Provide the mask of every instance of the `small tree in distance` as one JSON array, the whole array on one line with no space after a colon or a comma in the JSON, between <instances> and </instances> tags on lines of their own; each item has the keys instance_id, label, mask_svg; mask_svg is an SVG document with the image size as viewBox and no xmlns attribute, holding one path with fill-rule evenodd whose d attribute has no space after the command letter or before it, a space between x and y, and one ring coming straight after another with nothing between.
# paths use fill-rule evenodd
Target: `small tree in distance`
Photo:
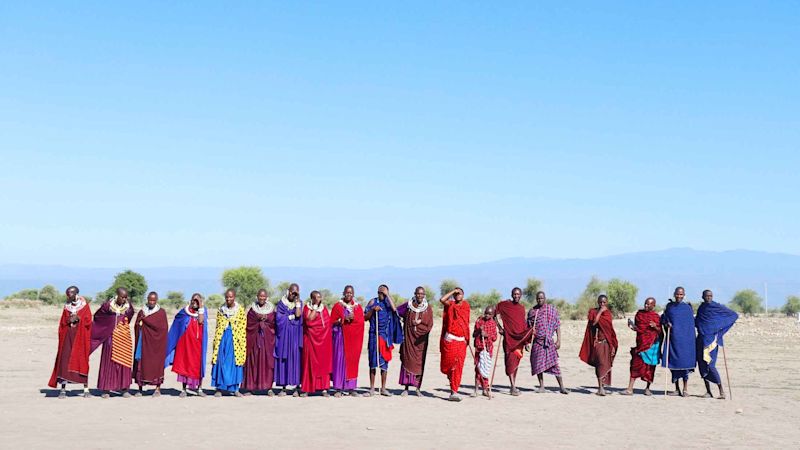
<instances>
[{"instance_id":1,"label":"small tree in distance","mask_svg":"<svg viewBox=\"0 0 800 450\"><path fill-rule=\"evenodd\" d=\"M781 308L781 312L782 312L788 316L793 316L800 312L800 297L792 295L787 297L785 305Z\"/></svg>"},{"instance_id":2,"label":"small tree in distance","mask_svg":"<svg viewBox=\"0 0 800 450\"><path fill-rule=\"evenodd\" d=\"M261 268L253 266L243 266L233 269L228 269L223 272L221 281L225 289L234 289L237 294L237 299L240 304L246 305L254 301L259 289L266 289L269 293L269 281L263 274Z\"/></svg>"},{"instance_id":3,"label":"small tree in distance","mask_svg":"<svg viewBox=\"0 0 800 450\"><path fill-rule=\"evenodd\" d=\"M759 296L757 292L751 289L737 291L730 303L732 307L746 315L752 315L763 310L762 306L763 302L762 298Z\"/></svg>"},{"instance_id":4,"label":"small tree in distance","mask_svg":"<svg viewBox=\"0 0 800 450\"><path fill-rule=\"evenodd\" d=\"M128 292L129 300L133 303L139 304L143 303L147 290L147 284L144 276L131 270L125 270L115 276L114 282L104 293L103 298L98 301L103 302L114 297L118 288L125 288Z\"/></svg>"},{"instance_id":5,"label":"small tree in distance","mask_svg":"<svg viewBox=\"0 0 800 450\"><path fill-rule=\"evenodd\" d=\"M638 288L633 284L627 281L615 278L608 282L607 289L607 293L609 300L609 308L616 317L624 317L625 313L633 312L636 307L636 297L638 293Z\"/></svg>"},{"instance_id":6,"label":"small tree in distance","mask_svg":"<svg viewBox=\"0 0 800 450\"><path fill-rule=\"evenodd\" d=\"M459 286L458 281L453 279L446 279L441 282L440 287L440 296L443 296Z\"/></svg>"},{"instance_id":7,"label":"small tree in distance","mask_svg":"<svg viewBox=\"0 0 800 450\"><path fill-rule=\"evenodd\" d=\"M542 289L543 283L539 280L532 277L527 279L526 285L523 289L523 296L526 301L530 303L534 303L536 299L536 294Z\"/></svg>"}]
</instances>

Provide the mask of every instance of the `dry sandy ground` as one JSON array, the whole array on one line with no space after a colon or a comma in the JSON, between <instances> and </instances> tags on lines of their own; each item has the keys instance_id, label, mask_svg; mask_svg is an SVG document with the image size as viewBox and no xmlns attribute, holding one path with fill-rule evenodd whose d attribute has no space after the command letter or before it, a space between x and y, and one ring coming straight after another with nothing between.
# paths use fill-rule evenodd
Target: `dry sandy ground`
<instances>
[{"instance_id":1,"label":"dry sandy ground","mask_svg":"<svg viewBox=\"0 0 800 450\"><path fill-rule=\"evenodd\" d=\"M498 368L497 391L494 400L465 398L461 403L446 402L447 379L438 370L438 323L433 336L424 384L425 398L265 398L179 398L174 374L168 373L164 396L157 398L55 398L56 392L45 387L52 369L57 341L58 308L44 307L37 309L0 309L0 443L4 447L106 448L110 447L235 448L273 447L284 448L514 448L535 446L629 448L635 447L764 448L797 448L800 443L800 357L800 329L794 320L775 318L741 319L726 340L734 399L729 401L702 399L702 382L696 374L690 378L690 398L644 397L641 381L633 398L614 394L603 398L595 396L593 370L577 360L584 323L564 322L561 362L569 395L533 393L534 381L526 361L520 369L519 384L523 391L521 397L510 397L501 361ZM620 389L628 383L628 353L635 336L621 321L615 324L621 345L613 374L613 385ZM399 362L397 356L390 366L389 387L397 388ZM100 351L92 355L90 383L95 384ZM464 394L472 387L470 360L465 371ZM664 371L657 370L657 395L664 391ZM369 385L364 356L359 385ZM555 379L547 376L546 383L553 390Z\"/></svg>"}]
</instances>

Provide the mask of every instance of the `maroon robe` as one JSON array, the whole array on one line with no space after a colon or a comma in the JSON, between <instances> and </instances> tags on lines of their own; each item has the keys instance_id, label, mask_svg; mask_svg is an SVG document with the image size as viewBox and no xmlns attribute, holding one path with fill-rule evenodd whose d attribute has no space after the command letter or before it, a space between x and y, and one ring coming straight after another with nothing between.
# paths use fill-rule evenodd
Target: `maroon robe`
<instances>
[{"instance_id":1,"label":"maroon robe","mask_svg":"<svg viewBox=\"0 0 800 450\"><path fill-rule=\"evenodd\" d=\"M140 349L140 359L134 359L133 372L135 381L139 386L148 384L159 386L163 383L167 341L168 323L166 311L162 308L146 317L144 309L139 311L135 321L134 330L136 342L134 349Z\"/></svg>"},{"instance_id":2,"label":"maroon robe","mask_svg":"<svg viewBox=\"0 0 800 450\"><path fill-rule=\"evenodd\" d=\"M508 300L497 304L495 310L502 320L502 327L504 331L503 338L503 344L505 367L506 375L510 376L516 373L523 355L522 351L525 345L531 342L531 334L527 325L527 312L524 305Z\"/></svg>"},{"instance_id":3,"label":"maroon robe","mask_svg":"<svg viewBox=\"0 0 800 450\"><path fill-rule=\"evenodd\" d=\"M247 313L246 342L247 354L244 369L244 375L242 388L249 391L267 390L272 388L274 375L275 360L274 356L275 340L275 311L265 315L258 313L251 308Z\"/></svg>"},{"instance_id":4,"label":"maroon robe","mask_svg":"<svg viewBox=\"0 0 800 450\"><path fill-rule=\"evenodd\" d=\"M55 388L58 382L69 382L85 384L88 380L90 343L92 324L92 315L88 304L79 309L76 313L80 321L73 325L69 323L70 311L63 309L59 325L59 344L54 367L48 386Z\"/></svg>"}]
</instances>

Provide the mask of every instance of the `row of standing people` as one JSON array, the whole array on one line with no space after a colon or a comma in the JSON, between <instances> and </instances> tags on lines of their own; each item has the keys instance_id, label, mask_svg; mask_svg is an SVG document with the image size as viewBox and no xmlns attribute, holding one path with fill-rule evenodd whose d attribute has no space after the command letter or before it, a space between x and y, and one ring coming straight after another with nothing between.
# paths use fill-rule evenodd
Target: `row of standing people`
<instances>
[{"instance_id":1,"label":"row of standing people","mask_svg":"<svg viewBox=\"0 0 800 450\"><path fill-rule=\"evenodd\" d=\"M266 290L261 290L249 310L236 302L236 292L228 289L224 303L217 312L217 325L213 339L211 383L219 397L224 391L239 396L261 391L273 396L273 385L279 387L278 395L304 396L315 391L327 395L332 384L335 396L360 395L355 391L366 322L371 324L367 340L370 375L370 395L375 395L376 374L380 372L380 395L391 395L386 389L386 377L395 344L400 344L400 384L419 395L434 315L421 286L410 301L396 307L386 285L379 286L378 295L363 308L355 301L353 286L346 286L341 300L328 311L315 290L307 303L300 301L298 284L293 284L275 306L268 301ZM140 396L145 385L155 385L154 396L159 396L165 368L171 366L183 388L180 396L187 396L187 389L205 397L201 385L205 376L208 316L201 294L194 294L187 306L178 312L168 331L166 313L158 304L158 295L152 291L134 321L134 340L130 338L130 323L134 313L126 289L118 289L116 297L104 303L92 317L88 306L74 286L67 289L67 298L59 328L59 348L50 386L61 384L60 398L65 396L66 383L82 383L88 397L88 355L102 344L98 387L106 398L114 391L128 397L131 380L138 384ZM522 290L514 288L510 299L486 310L470 331L470 308L460 287L439 299L444 308L440 368L450 381L450 400L459 401L458 391L471 337L474 341L475 379L474 397L479 387L489 396L490 375L480 354L487 353L491 361L498 333L502 339L506 373L511 383L511 395L519 395L515 377L525 350L530 352L532 373L539 378L539 393L544 391L543 374L555 375L561 393L566 393L557 358L561 343L560 322L557 309L546 302L545 292L537 292L536 303L528 312L521 303ZM656 301L650 297L636 316L637 346L631 349L631 378L627 393L631 393L634 379L640 377L650 385L660 354L657 350L662 340L661 325L676 328L664 351L673 356L669 364L678 393L686 393L685 379L692 369L687 368L686 326L682 288L678 288L662 318L653 311ZM597 309L590 310L580 358L597 369L598 394L605 395L618 345L605 296L600 296ZM729 326L714 336L710 362L701 363L701 375L721 386L715 367L716 350ZM725 308L711 301L711 291L705 291L703 305L718 305L712 312L714 325ZM697 339L698 346L711 334L707 326ZM676 383L683 376L683 392ZM694 320L690 330L694 347Z\"/></svg>"}]
</instances>

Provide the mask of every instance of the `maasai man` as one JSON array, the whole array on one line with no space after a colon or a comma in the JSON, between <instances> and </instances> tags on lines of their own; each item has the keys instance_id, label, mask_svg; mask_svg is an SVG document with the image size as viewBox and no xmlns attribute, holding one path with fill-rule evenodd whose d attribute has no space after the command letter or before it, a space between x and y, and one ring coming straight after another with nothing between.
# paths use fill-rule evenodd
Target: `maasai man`
<instances>
[{"instance_id":1,"label":"maasai man","mask_svg":"<svg viewBox=\"0 0 800 450\"><path fill-rule=\"evenodd\" d=\"M443 327L440 342L441 357L440 364L440 369L442 373L447 375L450 385L451 394L447 400L459 402L461 399L458 394L461 380L470 331L470 304L464 300L464 293L460 286L440 298L440 302L443 306Z\"/></svg>"},{"instance_id":2,"label":"maasai man","mask_svg":"<svg viewBox=\"0 0 800 450\"><path fill-rule=\"evenodd\" d=\"M301 397L305 397L310 393L321 391L323 396L327 398L331 382L332 354L331 322L329 313L322 301L322 297L320 291L311 291L310 300L305 304L303 316L303 334Z\"/></svg>"},{"instance_id":3,"label":"maasai man","mask_svg":"<svg viewBox=\"0 0 800 450\"><path fill-rule=\"evenodd\" d=\"M374 395L374 389L376 370L380 368L381 376L381 386L380 395L385 396L392 396L386 389L386 383L388 367L388 363L392 358L392 351L395 344L403 343L403 332L397 312L386 285L381 285L378 289L378 296L368 303L365 314L365 320L370 321L370 327L368 341L368 355L370 371L370 396Z\"/></svg>"},{"instance_id":4,"label":"maasai man","mask_svg":"<svg viewBox=\"0 0 800 450\"><path fill-rule=\"evenodd\" d=\"M205 373L207 349L207 328L208 318L207 311L203 304L203 298L201 294L194 292L187 306L178 311L173 321L168 334L167 355L165 362L165 367L172 365L172 372L177 373L177 381L182 383L182 390L180 397L184 399L187 395L187 384L189 389L196 390L197 396L206 397L205 393L201 387Z\"/></svg>"},{"instance_id":5,"label":"maasai man","mask_svg":"<svg viewBox=\"0 0 800 450\"><path fill-rule=\"evenodd\" d=\"M212 385L216 388L215 397L221 397L224 391L231 392L237 397L241 397L239 386L243 379L243 368L246 357L247 335L246 331L247 321L245 309L236 302L236 292L233 288L225 291L225 303L219 307L216 318L216 327L212 355Z\"/></svg>"},{"instance_id":6,"label":"maasai man","mask_svg":"<svg viewBox=\"0 0 800 450\"><path fill-rule=\"evenodd\" d=\"M134 310L128 299L128 291L121 287L116 289L116 295L104 303L95 313L91 332L92 336L90 353L94 351L102 344L102 349L98 381L98 389L103 391L102 398L109 398L111 391L121 392L123 397L130 397L129 389L132 378L131 374L133 363L133 343L130 326L130 322L133 317Z\"/></svg>"},{"instance_id":7,"label":"maasai man","mask_svg":"<svg viewBox=\"0 0 800 450\"><path fill-rule=\"evenodd\" d=\"M256 300L252 305L247 315L247 356L245 362L243 388L248 391L245 396L261 390L266 390L268 396L272 397L274 394L271 389L273 382L275 361L274 357L275 339L276 331L274 305L269 301L266 289L259 289Z\"/></svg>"},{"instance_id":8,"label":"maasai man","mask_svg":"<svg viewBox=\"0 0 800 450\"><path fill-rule=\"evenodd\" d=\"M168 321L166 313L158 303L158 296L156 292L150 292L147 297L147 301L136 317L134 328L136 343L134 355L133 374L139 389L135 396L142 397L143 386L147 384L155 386L154 397L161 396L160 387L164 380L164 368L166 356Z\"/></svg>"},{"instance_id":9,"label":"maasai man","mask_svg":"<svg viewBox=\"0 0 800 450\"><path fill-rule=\"evenodd\" d=\"M719 347L724 347L723 336L735 323L738 318L737 313L718 303L713 301L713 294L711 290L704 290L702 295L703 303L699 306L695 320L697 331L697 345L696 350L699 373L703 378L707 392L703 398L713 398L710 383L718 385L720 399L726 399L720 375L716 368L716 364Z\"/></svg>"},{"instance_id":10,"label":"maasai man","mask_svg":"<svg viewBox=\"0 0 800 450\"><path fill-rule=\"evenodd\" d=\"M662 356L662 367L667 367L671 370L672 381L675 385L675 390L667 394L688 397L687 385L688 377L694 370L696 362L696 352L695 331L693 309L691 305L684 302L685 292L684 287L677 287L674 292L674 300L670 300L661 316L661 323L667 330L668 338L665 343ZM683 380L683 391L679 386L679 380Z\"/></svg>"},{"instance_id":11,"label":"maasai man","mask_svg":"<svg viewBox=\"0 0 800 450\"><path fill-rule=\"evenodd\" d=\"M355 301L353 286L348 285L344 287L342 299L333 306L331 314L332 332L332 381L335 392L334 397L341 397L344 393L356 397L360 396L355 390L357 386L358 368L363 344L364 328L364 314L362 306Z\"/></svg>"},{"instance_id":12,"label":"maasai man","mask_svg":"<svg viewBox=\"0 0 800 450\"><path fill-rule=\"evenodd\" d=\"M58 332L59 342L54 368L48 385L53 388L61 384L59 395L60 399L66 398L66 383L72 383L83 384L85 398L91 397L88 386L89 359L92 323L92 317L90 309L84 297L78 295L79 289L75 286L69 286L66 291L66 300L59 323L59 328Z\"/></svg>"},{"instance_id":13,"label":"maasai man","mask_svg":"<svg viewBox=\"0 0 800 450\"><path fill-rule=\"evenodd\" d=\"M606 295L600 295L597 300L598 308L589 309L588 320L582 345L579 355L580 359L595 368L598 385L596 395L605 396L606 392L604 386L611 384L611 375L613 363L618 347L618 343L613 326L613 317L608 307L608 299Z\"/></svg>"},{"instance_id":14,"label":"maasai man","mask_svg":"<svg viewBox=\"0 0 800 450\"><path fill-rule=\"evenodd\" d=\"M511 384L511 395L516 396L520 395L520 391L516 387L516 378L518 369L522 356L524 347L530 340L530 335L526 320L526 310L523 304L520 303L522 296L522 291L519 287L515 287L512 291L510 300L499 302L495 308L496 314L500 316L502 323L498 323L499 331L503 336L503 346L506 376L508 376Z\"/></svg>"},{"instance_id":15,"label":"maasai man","mask_svg":"<svg viewBox=\"0 0 800 450\"><path fill-rule=\"evenodd\" d=\"M481 373L479 364L480 362L478 355L484 350L488 352L490 356L494 357L494 343L497 339L498 335L498 327L494 318L496 313L493 306L487 306L484 311L484 314L476 321L473 333L475 353L475 381L474 390L471 397L477 397L478 384L482 389L483 395L488 397L489 383L490 380Z\"/></svg>"},{"instance_id":16,"label":"maasai man","mask_svg":"<svg viewBox=\"0 0 800 450\"><path fill-rule=\"evenodd\" d=\"M640 378L647 383L645 391L645 396L651 396L650 386L654 379L656 366L660 356L661 327L659 315L654 311L656 304L655 298L650 297L645 300L644 307L636 313L635 319L632 324L629 319L629 327L636 332L636 346L631 348L630 378L628 388L620 394L625 395L632 395L635 379Z\"/></svg>"},{"instance_id":17,"label":"maasai man","mask_svg":"<svg viewBox=\"0 0 800 450\"><path fill-rule=\"evenodd\" d=\"M301 366L303 338L302 315L303 304L300 298L299 284L292 283L286 293L277 304L275 317L276 323L275 366L274 380L276 385L282 387L277 396L285 396L288 386L294 387L293 397L299 396L298 387L301 377Z\"/></svg>"},{"instance_id":18,"label":"maasai man","mask_svg":"<svg viewBox=\"0 0 800 450\"><path fill-rule=\"evenodd\" d=\"M416 395L420 397L420 392L428 346L429 334L433 326L433 312L427 301L424 287L417 287L412 300L401 305L397 308L398 314L403 320L403 330L404 338L400 348L400 355L401 363L399 383L406 387L400 396L408 396L409 386L414 386Z\"/></svg>"},{"instance_id":19,"label":"maasai man","mask_svg":"<svg viewBox=\"0 0 800 450\"><path fill-rule=\"evenodd\" d=\"M559 392L563 394L569 394L564 387L558 359L561 338L560 333L560 318L557 308L546 302L546 295L542 290L536 293L536 303L529 311L527 317L528 326L533 328L530 359L532 374L538 377L539 384L538 393L544 393L544 373L554 375L559 385ZM556 338L554 342L553 338L554 334Z\"/></svg>"}]
</instances>

